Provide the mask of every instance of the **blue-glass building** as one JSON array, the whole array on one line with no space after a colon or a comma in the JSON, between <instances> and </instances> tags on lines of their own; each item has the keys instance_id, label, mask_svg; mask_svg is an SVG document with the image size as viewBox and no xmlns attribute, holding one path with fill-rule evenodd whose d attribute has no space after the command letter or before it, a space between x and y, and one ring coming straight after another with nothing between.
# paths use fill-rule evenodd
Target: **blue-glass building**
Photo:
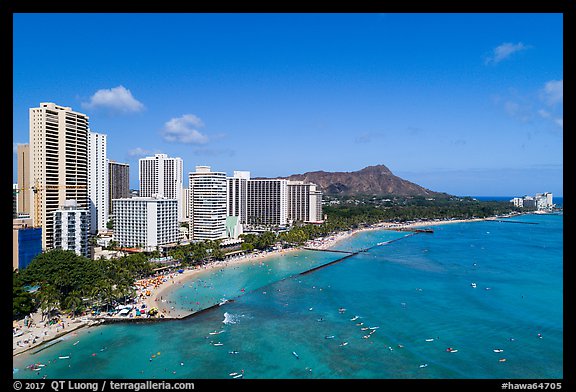
<instances>
[{"instance_id":1,"label":"blue-glass building","mask_svg":"<svg viewBox=\"0 0 576 392\"><path fill-rule=\"evenodd\" d=\"M18 269L22 270L28 266L34 257L35 257L42 252L42 228L21 228L17 230L17 239Z\"/></svg>"}]
</instances>

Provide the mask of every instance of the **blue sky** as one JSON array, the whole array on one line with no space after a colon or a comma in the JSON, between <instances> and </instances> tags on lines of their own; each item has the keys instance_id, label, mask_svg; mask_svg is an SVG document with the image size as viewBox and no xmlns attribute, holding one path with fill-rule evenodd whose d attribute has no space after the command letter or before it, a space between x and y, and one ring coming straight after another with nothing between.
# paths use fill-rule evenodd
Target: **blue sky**
<instances>
[{"instance_id":1,"label":"blue sky","mask_svg":"<svg viewBox=\"0 0 576 392\"><path fill-rule=\"evenodd\" d=\"M159 152L184 159L184 177L198 165L209 165L216 171L250 170L252 176L275 177L311 171L354 171L370 165L384 164L396 175L432 190L457 195L519 196L549 191L560 197L563 193L563 14L512 13L460 14L339 13L331 14L80 14L13 14L13 145L29 142L28 109L49 101L89 115L91 131L108 134L108 158L130 164L131 187L138 188L138 159ZM12 178L16 182L16 154Z\"/></svg>"}]
</instances>

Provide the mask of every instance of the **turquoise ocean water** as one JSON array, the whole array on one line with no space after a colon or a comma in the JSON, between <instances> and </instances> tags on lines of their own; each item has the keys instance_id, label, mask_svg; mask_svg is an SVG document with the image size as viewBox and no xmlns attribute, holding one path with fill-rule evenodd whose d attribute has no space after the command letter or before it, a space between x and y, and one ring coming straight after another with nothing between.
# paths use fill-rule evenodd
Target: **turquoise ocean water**
<instances>
[{"instance_id":1,"label":"turquoise ocean water","mask_svg":"<svg viewBox=\"0 0 576 392\"><path fill-rule=\"evenodd\" d=\"M544 379L563 378L563 215L524 215L511 220L535 223L527 224L482 221L432 226L435 233L406 236L406 232L374 231L361 233L336 245L340 250L356 250L394 239L400 239L304 275L298 273L341 257L338 253L299 251L233 268L208 272L175 289L168 300L174 301L175 311L210 305L224 298L235 300L186 320L151 323L105 325L82 330L35 354L23 354L13 358L14 378L86 379L230 379L234 373L243 373L245 379L335 379ZM39 371L26 370L26 366L33 363L45 364Z\"/></svg>"}]
</instances>

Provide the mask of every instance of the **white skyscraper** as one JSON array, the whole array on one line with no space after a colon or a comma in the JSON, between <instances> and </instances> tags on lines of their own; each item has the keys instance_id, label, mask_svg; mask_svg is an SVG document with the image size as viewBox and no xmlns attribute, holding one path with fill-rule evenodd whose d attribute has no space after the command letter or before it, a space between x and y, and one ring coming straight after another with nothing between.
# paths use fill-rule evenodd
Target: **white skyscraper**
<instances>
[{"instance_id":1,"label":"white skyscraper","mask_svg":"<svg viewBox=\"0 0 576 392\"><path fill-rule=\"evenodd\" d=\"M88 131L88 194L90 202L90 234L96 234L102 231L107 231L106 226L108 214L108 200L109 194L108 189L109 185L108 180L107 147L107 135Z\"/></svg>"},{"instance_id":2,"label":"white skyscraper","mask_svg":"<svg viewBox=\"0 0 576 392\"><path fill-rule=\"evenodd\" d=\"M227 216L235 216L239 218L239 224L247 224L248 194L248 180L250 180L250 171L234 171L233 177L227 177Z\"/></svg>"},{"instance_id":3,"label":"white skyscraper","mask_svg":"<svg viewBox=\"0 0 576 392\"><path fill-rule=\"evenodd\" d=\"M53 212L53 246L55 249L74 250L76 254L89 257L88 239L89 223L89 217L88 210L84 208L80 208L75 200L66 200L61 207Z\"/></svg>"},{"instance_id":4,"label":"white skyscraper","mask_svg":"<svg viewBox=\"0 0 576 392\"><path fill-rule=\"evenodd\" d=\"M169 199L176 199L178 206L178 220L182 220L182 213L183 209L182 202L183 170L183 162L181 158L170 158L165 154L155 154L154 157L140 158L139 163L140 197L151 197L155 195Z\"/></svg>"},{"instance_id":5,"label":"white skyscraper","mask_svg":"<svg viewBox=\"0 0 576 392\"><path fill-rule=\"evenodd\" d=\"M135 197L123 199L113 199L114 239L123 247L138 247L142 248L146 251L151 251L155 250L157 246L176 243L180 237L177 218L178 213L177 202L175 199L170 199L151 197Z\"/></svg>"},{"instance_id":6,"label":"white skyscraper","mask_svg":"<svg viewBox=\"0 0 576 392\"><path fill-rule=\"evenodd\" d=\"M196 166L196 172L189 172L190 206L190 222L189 224L191 240L215 240L226 237L226 210L227 208L226 173L220 172L211 172L209 166Z\"/></svg>"},{"instance_id":7,"label":"white skyscraper","mask_svg":"<svg viewBox=\"0 0 576 392\"><path fill-rule=\"evenodd\" d=\"M35 226L42 227L42 249L47 250L53 248L53 225L54 211L64 204L65 200L76 200L79 209L88 209L88 133L89 125L88 116L74 111L69 107L60 106L53 103L42 103L36 108L30 108L29 112L30 120L30 147L29 184L37 190L31 197L32 205L30 212Z\"/></svg>"}]
</instances>

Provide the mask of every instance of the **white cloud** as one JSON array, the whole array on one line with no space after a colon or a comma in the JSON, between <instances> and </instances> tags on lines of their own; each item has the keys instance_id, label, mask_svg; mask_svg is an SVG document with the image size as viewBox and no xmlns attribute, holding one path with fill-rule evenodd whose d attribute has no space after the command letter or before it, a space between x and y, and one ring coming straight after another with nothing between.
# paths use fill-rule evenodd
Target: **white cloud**
<instances>
[{"instance_id":1,"label":"white cloud","mask_svg":"<svg viewBox=\"0 0 576 392\"><path fill-rule=\"evenodd\" d=\"M547 82L542 90L542 98L548 105L553 106L559 103L562 104L563 102L563 80L556 81L555 79L551 81Z\"/></svg>"},{"instance_id":2,"label":"white cloud","mask_svg":"<svg viewBox=\"0 0 576 392\"><path fill-rule=\"evenodd\" d=\"M140 147L136 147L136 148L129 150L128 153L129 156L144 156L153 155L154 153L153 151L144 149Z\"/></svg>"},{"instance_id":3,"label":"white cloud","mask_svg":"<svg viewBox=\"0 0 576 392\"><path fill-rule=\"evenodd\" d=\"M134 112L138 112L144 110L144 105L133 97L132 93L127 89L121 85L110 89L100 89L90 98L90 102L86 102L82 103L82 107L86 109L96 109L100 108L107 109L114 111L127 113Z\"/></svg>"},{"instance_id":4,"label":"white cloud","mask_svg":"<svg viewBox=\"0 0 576 392\"><path fill-rule=\"evenodd\" d=\"M204 144L208 142L208 137L196 129L204 126L204 125L201 119L193 114L185 114L180 117L172 119L165 123L164 129L162 132L164 139L169 142L175 142L189 144Z\"/></svg>"},{"instance_id":5,"label":"white cloud","mask_svg":"<svg viewBox=\"0 0 576 392\"><path fill-rule=\"evenodd\" d=\"M485 64L496 64L508 58L513 54L517 52L523 51L529 47L520 42L516 44L510 43L504 43L494 48L490 56L486 57Z\"/></svg>"}]
</instances>

